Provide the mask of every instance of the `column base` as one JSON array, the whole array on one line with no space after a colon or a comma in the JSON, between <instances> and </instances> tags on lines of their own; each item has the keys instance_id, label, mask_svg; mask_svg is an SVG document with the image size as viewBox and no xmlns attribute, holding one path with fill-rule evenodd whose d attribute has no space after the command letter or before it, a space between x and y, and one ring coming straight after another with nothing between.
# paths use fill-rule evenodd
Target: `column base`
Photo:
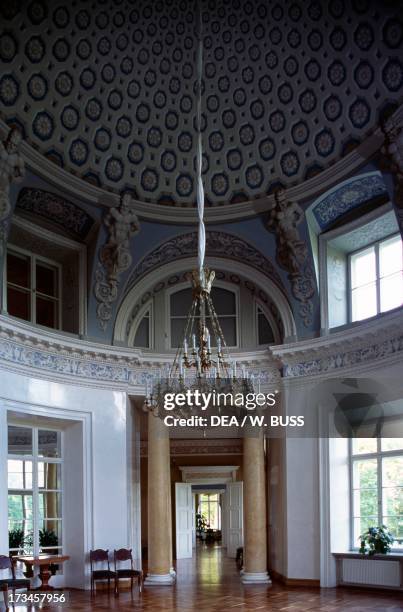
<instances>
[{"instance_id":1,"label":"column base","mask_svg":"<svg viewBox=\"0 0 403 612\"><path fill-rule=\"evenodd\" d=\"M169 586L174 584L174 579L171 573L165 574L147 574L144 583L145 586Z\"/></svg>"},{"instance_id":2,"label":"column base","mask_svg":"<svg viewBox=\"0 0 403 612\"><path fill-rule=\"evenodd\" d=\"M244 584L271 584L271 580L269 575L267 571L265 572L249 572L243 571L241 577L241 582Z\"/></svg>"}]
</instances>

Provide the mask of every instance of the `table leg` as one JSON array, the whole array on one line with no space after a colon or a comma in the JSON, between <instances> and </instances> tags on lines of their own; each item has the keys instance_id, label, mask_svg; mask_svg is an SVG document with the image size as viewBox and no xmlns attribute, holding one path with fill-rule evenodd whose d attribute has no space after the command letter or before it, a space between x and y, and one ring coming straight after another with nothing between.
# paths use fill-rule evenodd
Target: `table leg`
<instances>
[{"instance_id":1,"label":"table leg","mask_svg":"<svg viewBox=\"0 0 403 612\"><path fill-rule=\"evenodd\" d=\"M47 565L41 565L40 568L40 572L39 576L41 580L42 584L40 586L37 590L42 591L46 591L53 590L53 586L49 585L49 579L51 578L51 574L48 563Z\"/></svg>"}]
</instances>

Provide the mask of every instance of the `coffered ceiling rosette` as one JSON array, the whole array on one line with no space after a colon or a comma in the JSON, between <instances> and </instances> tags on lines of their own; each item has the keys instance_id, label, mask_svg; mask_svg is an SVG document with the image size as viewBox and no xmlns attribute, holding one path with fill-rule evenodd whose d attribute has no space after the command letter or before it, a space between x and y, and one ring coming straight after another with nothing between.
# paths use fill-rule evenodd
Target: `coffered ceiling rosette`
<instances>
[{"instance_id":1,"label":"coffered ceiling rosette","mask_svg":"<svg viewBox=\"0 0 403 612\"><path fill-rule=\"evenodd\" d=\"M21 126L26 140L52 162L96 185L115 192L131 188L140 201L191 207L195 201L195 105L197 4L193 1L105 0L63 2L39 0L2 3L0 38L0 101L2 117L7 123ZM379 122L379 111L401 99L403 87L402 39L403 29L396 2L371 2L367 0L317 2L216 0L203 2L204 70L203 117L204 178L207 201L213 205L246 200L268 193L278 182L287 187L301 182L340 159L349 145L362 141Z\"/></svg>"}]
</instances>

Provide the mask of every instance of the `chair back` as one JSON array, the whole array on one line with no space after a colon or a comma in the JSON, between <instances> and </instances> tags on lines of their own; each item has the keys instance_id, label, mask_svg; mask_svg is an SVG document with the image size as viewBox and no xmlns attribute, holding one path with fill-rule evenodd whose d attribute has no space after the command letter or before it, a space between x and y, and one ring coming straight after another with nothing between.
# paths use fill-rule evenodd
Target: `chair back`
<instances>
[{"instance_id":1,"label":"chair back","mask_svg":"<svg viewBox=\"0 0 403 612\"><path fill-rule=\"evenodd\" d=\"M9 569L11 570L12 566L12 562L9 556L4 555L0 555L0 570L4 570Z\"/></svg>"},{"instance_id":2,"label":"chair back","mask_svg":"<svg viewBox=\"0 0 403 612\"><path fill-rule=\"evenodd\" d=\"M15 579L15 575L13 563L12 559L8 556L4 555L0 555L0 580L2 576L2 572L8 570L8 577L12 579Z\"/></svg>"},{"instance_id":3,"label":"chair back","mask_svg":"<svg viewBox=\"0 0 403 612\"><path fill-rule=\"evenodd\" d=\"M115 570L116 568L118 563L121 562L126 561L130 561L130 568L133 569L132 549L128 549L123 548L116 550L115 548L114 553L114 560Z\"/></svg>"},{"instance_id":4,"label":"chair back","mask_svg":"<svg viewBox=\"0 0 403 612\"><path fill-rule=\"evenodd\" d=\"M90 560L91 570L93 569L93 565L100 563L107 564L108 569L109 571L109 550L97 549L95 550L91 550L90 553Z\"/></svg>"}]
</instances>

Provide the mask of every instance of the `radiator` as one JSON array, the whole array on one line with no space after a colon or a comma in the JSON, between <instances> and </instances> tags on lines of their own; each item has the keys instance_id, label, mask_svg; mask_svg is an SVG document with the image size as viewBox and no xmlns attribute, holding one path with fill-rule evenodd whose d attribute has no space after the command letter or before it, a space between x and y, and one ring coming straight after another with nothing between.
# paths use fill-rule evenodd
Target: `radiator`
<instances>
[{"instance_id":1,"label":"radiator","mask_svg":"<svg viewBox=\"0 0 403 612\"><path fill-rule=\"evenodd\" d=\"M400 572L400 565L399 561L392 561L369 559L347 559L342 559L342 582L347 583L371 585L394 587L398 587L401 585Z\"/></svg>"}]
</instances>

